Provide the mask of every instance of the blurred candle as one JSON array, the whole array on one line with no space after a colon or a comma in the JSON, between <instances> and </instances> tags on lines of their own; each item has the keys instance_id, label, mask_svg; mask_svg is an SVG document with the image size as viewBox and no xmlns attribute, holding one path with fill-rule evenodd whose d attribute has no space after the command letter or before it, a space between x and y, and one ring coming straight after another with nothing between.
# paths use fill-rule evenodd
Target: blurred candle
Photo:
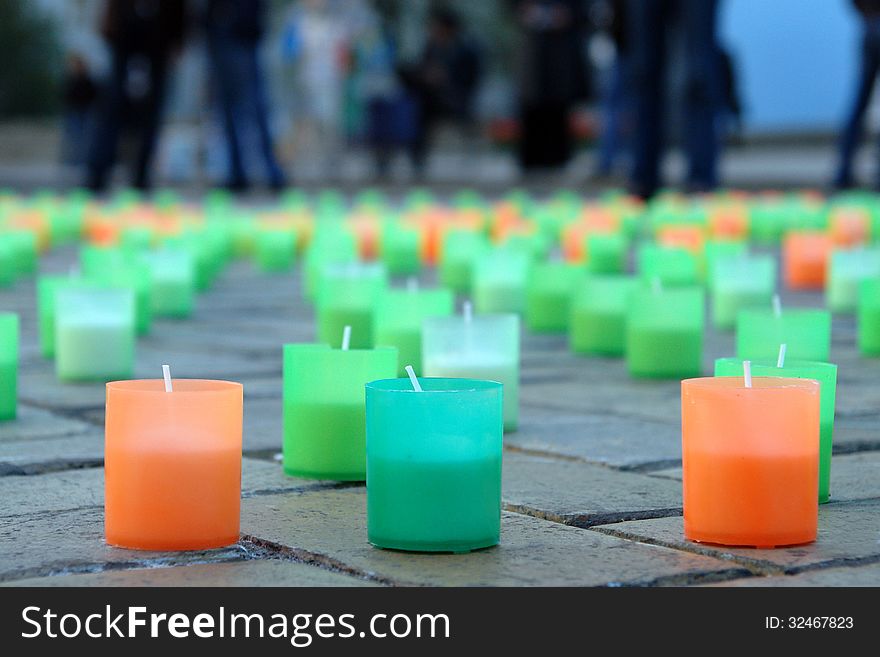
<instances>
[{"instance_id":1,"label":"blurred candle","mask_svg":"<svg viewBox=\"0 0 880 657\"><path fill-rule=\"evenodd\" d=\"M254 259L259 269L264 272L282 272L287 271L293 266L296 250L296 233L292 228L270 227L264 227L257 232L254 247Z\"/></svg>"},{"instance_id":2,"label":"blurred candle","mask_svg":"<svg viewBox=\"0 0 880 657\"><path fill-rule=\"evenodd\" d=\"M391 275L406 275L415 274L421 269L420 246L420 234L416 230L402 225L395 221L385 221L382 226L380 234L379 251L381 261Z\"/></svg>"},{"instance_id":3,"label":"blurred candle","mask_svg":"<svg viewBox=\"0 0 880 657\"><path fill-rule=\"evenodd\" d=\"M482 254L475 264L472 290L475 310L481 313L522 313L526 306L526 291L531 263L531 257L526 253L517 249L493 249Z\"/></svg>"},{"instance_id":4,"label":"blurred candle","mask_svg":"<svg viewBox=\"0 0 880 657\"><path fill-rule=\"evenodd\" d=\"M817 529L820 388L818 382L802 379L754 377L747 389L742 377L692 378L682 382L682 449L684 532L688 540L726 545L766 548L807 543L815 540Z\"/></svg>"},{"instance_id":5,"label":"blurred candle","mask_svg":"<svg viewBox=\"0 0 880 657\"><path fill-rule=\"evenodd\" d=\"M630 296L626 320L626 362L630 374L637 377L662 378L682 378L699 374L702 368L704 309L705 304L703 290L696 288L636 289Z\"/></svg>"},{"instance_id":6,"label":"blurred candle","mask_svg":"<svg viewBox=\"0 0 880 657\"><path fill-rule=\"evenodd\" d=\"M512 431L517 428L519 403L520 339L519 319L515 314L501 315L482 315L460 317L428 318L423 323L423 368L425 377L467 378L494 381L504 384L503 422L505 431Z\"/></svg>"},{"instance_id":7,"label":"blurred candle","mask_svg":"<svg viewBox=\"0 0 880 657\"><path fill-rule=\"evenodd\" d=\"M880 248L861 248L848 251L835 251L831 254L826 287L826 300L827 306L833 313L852 313L857 309L859 284L864 280L880 278Z\"/></svg>"},{"instance_id":8,"label":"blurred candle","mask_svg":"<svg viewBox=\"0 0 880 657\"><path fill-rule=\"evenodd\" d=\"M817 231L788 232L783 241L783 262L785 283L789 289L796 290L812 289L819 290L824 287L828 260L831 249L831 241L827 234Z\"/></svg>"},{"instance_id":9,"label":"blurred candle","mask_svg":"<svg viewBox=\"0 0 880 657\"><path fill-rule=\"evenodd\" d=\"M62 286L76 280L70 277L44 275L37 278L37 308L39 335L41 352L44 358L53 358L55 353L55 308L56 304L55 297L56 291Z\"/></svg>"},{"instance_id":10,"label":"blurred candle","mask_svg":"<svg viewBox=\"0 0 880 657\"><path fill-rule=\"evenodd\" d=\"M628 246L628 240L622 234L588 233L585 239L586 270L598 274L607 274L620 273L625 272Z\"/></svg>"},{"instance_id":11,"label":"blurred candle","mask_svg":"<svg viewBox=\"0 0 880 657\"><path fill-rule=\"evenodd\" d=\"M349 349L331 349L328 345L305 344L289 344L284 346L283 466L285 473L291 476L346 481L363 481L366 477L364 385L372 380L394 377L397 371L398 354L395 348L378 348L371 350Z\"/></svg>"},{"instance_id":12,"label":"blurred candle","mask_svg":"<svg viewBox=\"0 0 880 657\"><path fill-rule=\"evenodd\" d=\"M182 318L190 316L194 309L196 290L196 275L195 262L191 253L180 249L167 249L148 253L145 258L149 271L151 287L150 299L153 314L158 317L167 317Z\"/></svg>"},{"instance_id":13,"label":"blurred candle","mask_svg":"<svg viewBox=\"0 0 880 657\"><path fill-rule=\"evenodd\" d=\"M625 351L626 317L630 294L637 288L638 282L633 276L589 276L577 289L573 298L570 325L570 345L573 352L582 354L623 355Z\"/></svg>"},{"instance_id":14,"label":"blurred candle","mask_svg":"<svg viewBox=\"0 0 880 657\"><path fill-rule=\"evenodd\" d=\"M411 365L417 374L422 374L422 327L424 320L430 317L442 317L452 315L454 308L454 296L450 290L442 289L420 290L389 290L383 294L377 304L375 324L375 345L397 347L399 354L399 366L397 374L403 376L405 365Z\"/></svg>"},{"instance_id":15,"label":"blurred candle","mask_svg":"<svg viewBox=\"0 0 880 657\"><path fill-rule=\"evenodd\" d=\"M317 341L339 348L344 328L351 325L352 333L351 348L366 349L374 346L374 325L376 304L387 288L388 282L386 268L382 265L374 264L351 263L339 265L329 265L323 271L320 278L316 304Z\"/></svg>"},{"instance_id":16,"label":"blurred candle","mask_svg":"<svg viewBox=\"0 0 880 657\"><path fill-rule=\"evenodd\" d=\"M445 232L438 272L438 277L441 284L453 290L459 294L470 294L472 286L475 264L489 247L485 237L479 233L467 230L450 230Z\"/></svg>"},{"instance_id":17,"label":"blurred candle","mask_svg":"<svg viewBox=\"0 0 880 657\"><path fill-rule=\"evenodd\" d=\"M665 286L684 286L694 284L699 281L699 271L697 258L694 254L684 248L663 246L652 244L643 244L638 251L638 271L643 280L650 281L657 279Z\"/></svg>"},{"instance_id":18,"label":"blurred candle","mask_svg":"<svg viewBox=\"0 0 880 657\"><path fill-rule=\"evenodd\" d=\"M492 381L437 378L421 378L421 391L414 391L409 379L387 379L368 383L366 387L367 445L367 521L369 542L378 547L404 550L460 553L496 545L500 536L502 430L502 384Z\"/></svg>"},{"instance_id":19,"label":"blurred candle","mask_svg":"<svg viewBox=\"0 0 880 657\"><path fill-rule=\"evenodd\" d=\"M823 310L782 308L778 315L775 310L769 308L765 310L755 309L745 309L739 313L736 326L736 356L740 359L775 359L779 344L787 343L787 358L800 360L829 361L831 338L831 314Z\"/></svg>"},{"instance_id":20,"label":"blurred candle","mask_svg":"<svg viewBox=\"0 0 880 657\"><path fill-rule=\"evenodd\" d=\"M17 411L17 386L19 355L19 342L20 336L19 319L16 314L8 313L0 313L0 421L16 419Z\"/></svg>"},{"instance_id":21,"label":"blurred candle","mask_svg":"<svg viewBox=\"0 0 880 657\"><path fill-rule=\"evenodd\" d=\"M571 300L578 282L584 277L583 267L562 262L549 262L534 265L528 278L525 319L528 327L531 331L539 333L565 332L569 327Z\"/></svg>"},{"instance_id":22,"label":"blurred candle","mask_svg":"<svg viewBox=\"0 0 880 657\"><path fill-rule=\"evenodd\" d=\"M106 380L131 376L134 364L135 324L133 293L129 290L83 286L61 288L56 294L55 339L56 374L60 380Z\"/></svg>"},{"instance_id":23,"label":"blurred candle","mask_svg":"<svg viewBox=\"0 0 880 657\"><path fill-rule=\"evenodd\" d=\"M859 290L859 298L857 314L858 347L861 354L866 355L880 355L880 279L862 281Z\"/></svg>"},{"instance_id":24,"label":"blurred candle","mask_svg":"<svg viewBox=\"0 0 880 657\"><path fill-rule=\"evenodd\" d=\"M239 539L242 435L242 384L222 381L174 379L172 392L166 392L163 380L114 381L107 384L105 440L105 531L107 543L121 547L152 550L201 550L233 544Z\"/></svg>"},{"instance_id":25,"label":"blurred candle","mask_svg":"<svg viewBox=\"0 0 880 657\"><path fill-rule=\"evenodd\" d=\"M770 256L755 256L737 257L723 258L715 263L711 285L713 320L713 324L719 329L730 329L734 328L739 311L744 308L755 307L765 307L770 304L776 285L776 260Z\"/></svg>"}]
</instances>

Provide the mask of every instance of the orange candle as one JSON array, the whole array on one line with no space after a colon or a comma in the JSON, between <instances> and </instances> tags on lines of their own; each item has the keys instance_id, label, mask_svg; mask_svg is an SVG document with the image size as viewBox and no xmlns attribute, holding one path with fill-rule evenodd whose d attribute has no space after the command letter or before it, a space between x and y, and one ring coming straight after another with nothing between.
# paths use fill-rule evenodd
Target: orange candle
<instances>
[{"instance_id":1,"label":"orange candle","mask_svg":"<svg viewBox=\"0 0 880 657\"><path fill-rule=\"evenodd\" d=\"M107 543L121 547L156 550L199 550L234 544L239 538L242 432L242 384L222 381L179 379L173 381L173 391L167 392L162 380L116 381L107 384L105 432L105 532Z\"/></svg>"},{"instance_id":2,"label":"orange candle","mask_svg":"<svg viewBox=\"0 0 880 657\"><path fill-rule=\"evenodd\" d=\"M726 545L772 547L807 543L816 539L818 506L819 414L820 387L817 381L791 378L752 377L748 388L741 377L693 378L682 382L682 426L684 534L688 540Z\"/></svg>"},{"instance_id":3,"label":"orange candle","mask_svg":"<svg viewBox=\"0 0 880 657\"><path fill-rule=\"evenodd\" d=\"M822 289L825 283L828 260L832 245L831 240L825 233L815 231L789 232L785 237L783 245L784 279L789 289Z\"/></svg>"}]
</instances>

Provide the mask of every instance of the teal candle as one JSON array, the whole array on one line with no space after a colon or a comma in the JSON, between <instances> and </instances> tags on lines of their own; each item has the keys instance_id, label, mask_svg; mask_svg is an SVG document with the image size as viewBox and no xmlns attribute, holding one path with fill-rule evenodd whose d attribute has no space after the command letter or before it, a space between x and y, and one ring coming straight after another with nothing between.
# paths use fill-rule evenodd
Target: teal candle
<instances>
[{"instance_id":1,"label":"teal candle","mask_svg":"<svg viewBox=\"0 0 880 657\"><path fill-rule=\"evenodd\" d=\"M777 366L777 359L761 359L751 361L751 371L753 376L762 377L774 377L808 379L818 381L820 385L819 474L819 502L824 503L829 500L830 478L837 375L837 366L826 362L791 360L786 357L782 367ZM715 361L715 376L743 376L743 361L735 358L722 358Z\"/></svg>"},{"instance_id":2,"label":"teal candle","mask_svg":"<svg viewBox=\"0 0 880 657\"><path fill-rule=\"evenodd\" d=\"M93 381L131 378L134 363L135 327L134 295L130 290L83 286L61 288L56 292L55 347L56 374L61 381Z\"/></svg>"},{"instance_id":3,"label":"teal candle","mask_svg":"<svg viewBox=\"0 0 880 657\"><path fill-rule=\"evenodd\" d=\"M848 251L834 251L831 255L826 286L826 300L828 308L834 313L850 313L855 312L858 304L858 286L864 280L880 277L880 248L864 248Z\"/></svg>"},{"instance_id":4,"label":"teal candle","mask_svg":"<svg viewBox=\"0 0 880 657\"><path fill-rule=\"evenodd\" d=\"M398 376L405 375L404 367L411 365L417 374L422 374L422 325L427 318L449 316L454 312L454 297L451 290L442 289L420 290L415 289L386 291L378 302L375 321L375 341L378 346L389 346L396 347L399 353Z\"/></svg>"},{"instance_id":5,"label":"teal candle","mask_svg":"<svg viewBox=\"0 0 880 657\"><path fill-rule=\"evenodd\" d=\"M371 382L366 387L367 478L367 521L369 542L377 547L415 551L460 553L496 545L500 538L502 427L502 385L496 382L462 379L422 378L420 392L415 392L409 379L390 379Z\"/></svg>"},{"instance_id":6,"label":"teal candle","mask_svg":"<svg viewBox=\"0 0 880 657\"><path fill-rule=\"evenodd\" d=\"M727 257L715 263L711 286L713 324L720 329L730 329L734 328L739 311L745 308L756 307L766 308L771 302L776 285L776 261L772 256Z\"/></svg>"},{"instance_id":7,"label":"teal candle","mask_svg":"<svg viewBox=\"0 0 880 657\"><path fill-rule=\"evenodd\" d=\"M631 376L651 378L685 378L699 376L702 370L704 314L704 295L701 289L685 287L660 289L638 289L631 295L626 320L626 360Z\"/></svg>"},{"instance_id":8,"label":"teal candle","mask_svg":"<svg viewBox=\"0 0 880 657\"><path fill-rule=\"evenodd\" d=\"M317 341L339 348L341 344L343 332L346 325L351 327L351 348L368 349L374 346L374 328L376 305L388 286L387 272L383 265L373 264L353 263L327 266L321 273L316 305Z\"/></svg>"},{"instance_id":9,"label":"teal candle","mask_svg":"<svg viewBox=\"0 0 880 657\"><path fill-rule=\"evenodd\" d=\"M525 319L529 330L538 333L547 333L564 332L568 329L570 317L571 300L578 282L584 277L584 270L579 266L562 262L552 262L534 265L528 278Z\"/></svg>"},{"instance_id":10,"label":"teal candle","mask_svg":"<svg viewBox=\"0 0 880 657\"><path fill-rule=\"evenodd\" d=\"M787 344L787 356L792 359L822 361L826 363L829 359L831 340L831 315L828 311L807 309L793 309L783 308L778 315L772 310L745 309L739 313L736 326L736 357L742 360L775 359L779 345L783 343Z\"/></svg>"},{"instance_id":11,"label":"teal candle","mask_svg":"<svg viewBox=\"0 0 880 657\"><path fill-rule=\"evenodd\" d=\"M512 249L494 249L483 254L477 261L475 265L473 284L473 298L475 310L480 313L523 313L526 306L526 292L531 262L531 256L523 251Z\"/></svg>"},{"instance_id":12,"label":"teal candle","mask_svg":"<svg viewBox=\"0 0 880 657\"><path fill-rule=\"evenodd\" d=\"M637 289L638 281L633 276L609 275L607 276L589 276L576 291L572 303L570 335L570 346L573 352L581 354L594 354L614 356L621 356L625 353L626 317L630 295Z\"/></svg>"},{"instance_id":13,"label":"teal candle","mask_svg":"<svg viewBox=\"0 0 880 657\"><path fill-rule=\"evenodd\" d=\"M285 473L291 476L348 481L363 481L366 477L364 385L370 381L396 375L398 359L395 348L379 348L372 350L337 350L325 345L301 344L284 344L283 431L283 465Z\"/></svg>"},{"instance_id":14,"label":"teal candle","mask_svg":"<svg viewBox=\"0 0 880 657\"><path fill-rule=\"evenodd\" d=\"M133 292L135 300L136 330L138 335L145 335L149 333L152 321L151 281L149 268L143 261L131 260L121 263L113 264L106 268L87 274L86 281L101 286L129 289Z\"/></svg>"},{"instance_id":15,"label":"teal candle","mask_svg":"<svg viewBox=\"0 0 880 657\"><path fill-rule=\"evenodd\" d=\"M658 279L664 286L686 286L698 283L700 279L699 266L696 256L686 249L674 247L667 247L655 244L643 244L638 251L638 272L642 279L650 282Z\"/></svg>"},{"instance_id":16,"label":"teal candle","mask_svg":"<svg viewBox=\"0 0 880 657\"><path fill-rule=\"evenodd\" d=\"M19 319L17 315L10 313L0 313L0 421L15 419L17 412L17 380L19 353Z\"/></svg>"},{"instance_id":17,"label":"teal candle","mask_svg":"<svg viewBox=\"0 0 880 657\"><path fill-rule=\"evenodd\" d=\"M462 378L496 381L504 385L503 417L504 431L515 431L518 425L520 356L520 328L518 316L511 314L501 315L483 315L459 317L439 317L426 319L423 324L423 365L424 375L429 377Z\"/></svg>"},{"instance_id":18,"label":"teal candle","mask_svg":"<svg viewBox=\"0 0 880 657\"><path fill-rule=\"evenodd\" d=\"M858 333L858 345L860 352L864 355L880 355L880 279L862 281L860 287L857 317Z\"/></svg>"}]
</instances>

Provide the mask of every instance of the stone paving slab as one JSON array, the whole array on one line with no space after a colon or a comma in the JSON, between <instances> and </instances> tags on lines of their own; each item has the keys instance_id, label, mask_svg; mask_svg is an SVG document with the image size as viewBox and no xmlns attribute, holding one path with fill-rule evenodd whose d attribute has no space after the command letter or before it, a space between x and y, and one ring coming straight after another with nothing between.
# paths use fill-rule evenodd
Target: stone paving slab
<instances>
[{"instance_id":1,"label":"stone paving slab","mask_svg":"<svg viewBox=\"0 0 880 657\"><path fill-rule=\"evenodd\" d=\"M104 438L103 431L93 431L88 433L65 437L34 440L0 441L0 475L24 475L64 469L101 466L103 462Z\"/></svg>"},{"instance_id":2,"label":"stone paving slab","mask_svg":"<svg viewBox=\"0 0 880 657\"><path fill-rule=\"evenodd\" d=\"M794 575L786 575L740 579L724 582L709 584L705 586L735 587L880 587L880 563L855 567L829 568L804 572Z\"/></svg>"},{"instance_id":3,"label":"stone paving slab","mask_svg":"<svg viewBox=\"0 0 880 657\"><path fill-rule=\"evenodd\" d=\"M808 545L774 549L733 548L694 543L684 539L682 518L665 518L621 523L594 528L599 532L723 559L762 571L766 574L798 571L809 568L835 566L848 561L880 559L880 499L830 503L819 506L819 524L817 542Z\"/></svg>"},{"instance_id":4,"label":"stone paving slab","mask_svg":"<svg viewBox=\"0 0 880 657\"><path fill-rule=\"evenodd\" d=\"M862 452L853 454L836 455L832 457L831 478L831 500L836 501L846 501L864 499L880 498L880 452ZM659 470L650 474L650 476L670 479L681 481L682 475L681 467Z\"/></svg>"},{"instance_id":5,"label":"stone paving slab","mask_svg":"<svg viewBox=\"0 0 880 657\"><path fill-rule=\"evenodd\" d=\"M643 475L617 471L603 466L506 452L503 461L503 499L505 509L580 527L585 527L634 519L678 515L681 511L681 493L680 484Z\"/></svg>"},{"instance_id":6,"label":"stone paving slab","mask_svg":"<svg viewBox=\"0 0 880 657\"><path fill-rule=\"evenodd\" d=\"M19 403L16 420L0 422L0 443L25 440L48 438L79 434L93 430L93 426L80 420L64 417L48 411Z\"/></svg>"},{"instance_id":7,"label":"stone paving slab","mask_svg":"<svg viewBox=\"0 0 880 657\"><path fill-rule=\"evenodd\" d=\"M227 563L218 563L144 569L114 570L85 574L61 575L17 580L0 584L0 587L81 587L90 586L113 587L250 587L254 586L289 587L354 587L377 586L377 583L310 565L282 560L269 559Z\"/></svg>"},{"instance_id":8,"label":"stone paving slab","mask_svg":"<svg viewBox=\"0 0 880 657\"><path fill-rule=\"evenodd\" d=\"M242 535L282 552L324 559L324 563L404 585L492 586L589 586L619 584L682 583L710 578L725 578L746 572L719 559L641 544L514 513L503 513L501 545L463 555L427 555L376 549L366 541L366 498L363 489L324 491L295 495L254 497L243 501Z\"/></svg>"}]
</instances>

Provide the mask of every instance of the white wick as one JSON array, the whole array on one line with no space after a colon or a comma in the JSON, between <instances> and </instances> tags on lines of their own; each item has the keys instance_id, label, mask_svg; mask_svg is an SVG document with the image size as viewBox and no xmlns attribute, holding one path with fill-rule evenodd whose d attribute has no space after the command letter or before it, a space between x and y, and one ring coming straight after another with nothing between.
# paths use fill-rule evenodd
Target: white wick
<instances>
[{"instance_id":1,"label":"white wick","mask_svg":"<svg viewBox=\"0 0 880 657\"><path fill-rule=\"evenodd\" d=\"M743 363L744 383L746 388L752 388L752 383L751 364L749 360L745 360Z\"/></svg>"},{"instance_id":2,"label":"white wick","mask_svg":"<svg viewBox=\"0 0 880 657\"><path fill-rule=\"evenodd\" d=\"M466 323L470 323L473 318L473 307L471 301L463 301L463 317Z\"/></svg>"},{"instance_id":3,"label":"white wick","mask_svg":"<svg viewBox=\"0 0 880 657\"><path fill-rule=\"evenodd\" d=\"M347 325L344 327L341 348L343 350L349 350L350 345L351 331L351 325Z\"/></svg>"},{"instance_id":4,"label":"white wick","mask_svg":"<svg viewBox=\"0 0 880 657\"><path fill-rule=\"evenodd\" d=\"M781 317L782 309L780 297L778 293L775 293L772 298L772 303L774 315L777 317Z\"/></svg>"},{"instance_id":5,"label":"white wick","mask_svg":"<svg viewBox=\"0 0 880 657\"><path fill-rule=\"evenodd\" d=\"M162 367L164 383L165 392L169 393L173 392L171 375L170 370L170 366L165 363Z\"/></svg>"},{"instance_id":6,"label":"white wick","mask_svg":"<svg viewBox=\"0 0 880 657\"><path fill-rule=\"evenodd\" d=\"M783 368L785 360L787 345L786 343L781 343L779 349L777 363L777 368Z\"/></svg>"},{"instance_id":7,"label":"white wick","mask_svg":"<svg viewBox=\"0 0 880 657\"><path fill-rule=\"evenodd\" d=\"M408 365L404 368L408 375L414 390L417 392L423 392L422 388L419 382L411 365Z\"/></svg>"},{"instance_id":8,"label":"white wick","mask_svg":"<svg viewBox=\"0 0 880 657\"><path fill-rule=\"evenodd\" d=\"M661 280L659 276L656 276L651 279L651 283L652 289L655 294L662 292L662 284Z\"/></svg>"},{"instance_id":9,"label":"white wick","mask_svg":"<svg viewBox=\"0 0 880 657\"><path fill-rule=\"evenodd\" d=\"M407 290L410 292L414 292L418 291L419 287L418 280L414 277L409 277L407 280Z\"/></svg>"}]
</instances>

